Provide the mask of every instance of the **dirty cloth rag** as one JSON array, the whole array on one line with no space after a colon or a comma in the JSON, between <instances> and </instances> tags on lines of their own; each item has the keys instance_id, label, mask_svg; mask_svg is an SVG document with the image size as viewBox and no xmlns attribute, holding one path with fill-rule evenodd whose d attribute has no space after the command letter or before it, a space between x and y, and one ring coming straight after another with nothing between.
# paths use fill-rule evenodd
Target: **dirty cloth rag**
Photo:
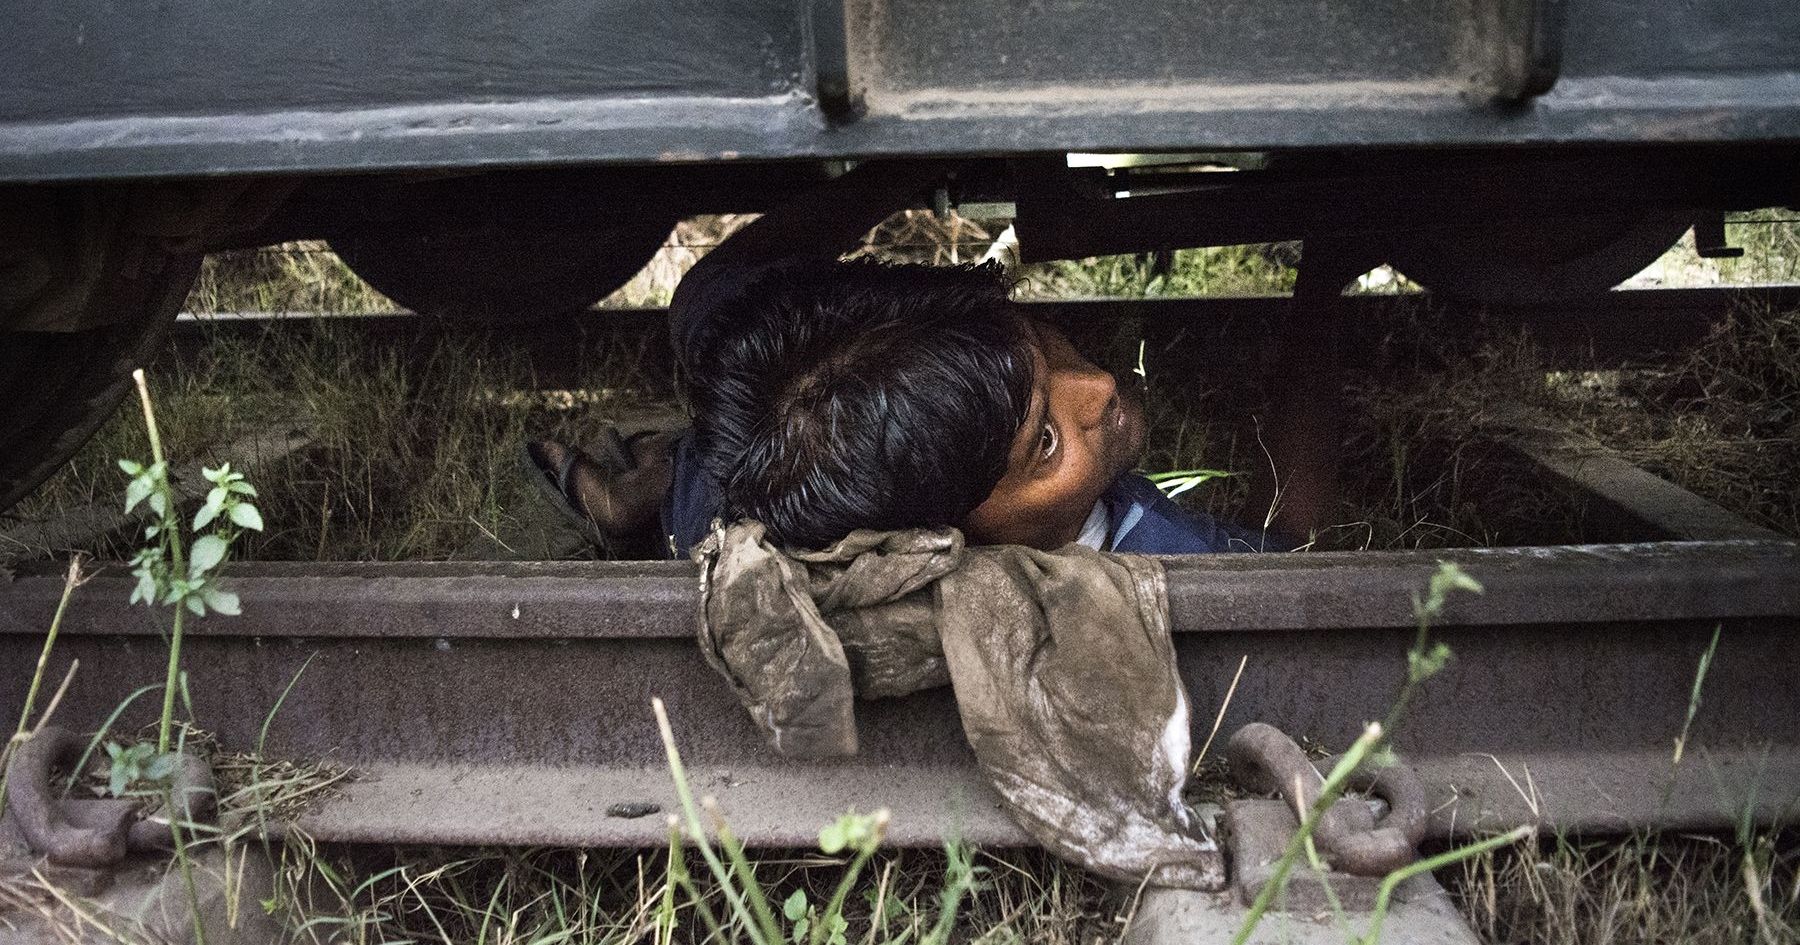
<instances>
[{"instance_id":1,"label":"dirty cloth rag","mask_svg":"<svg viewBox=\"0 0 1800 945\"><path fill-rule=\"evenodd\" d=\"M818 759L851 755L858 750L853 699L892 697L948 683L953 686L967 740L1013 820L1036 841L1064 857L1109 877L1210 890L1224 884L1219 851L1181 799L1190 755L1189 709L1170 640L1163 568L1154 558L1103 554L1074 544L1054 553L1013 546L967 548L956 530L857 531L825 551L787 553L771 545L759 523L745 522L716 530L695 552L701 567L700 645L707 659L728 681L776 750L790 757Z\"/></svg>"}]
</instances>

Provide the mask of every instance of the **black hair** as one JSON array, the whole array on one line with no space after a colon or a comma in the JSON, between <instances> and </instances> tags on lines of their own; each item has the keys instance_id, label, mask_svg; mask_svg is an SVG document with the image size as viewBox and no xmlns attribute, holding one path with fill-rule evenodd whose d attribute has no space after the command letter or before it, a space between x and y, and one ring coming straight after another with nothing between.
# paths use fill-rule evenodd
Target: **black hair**
<instances>
[{"instance_id":1,"label":"black hair","mask_svg":"<svg viewBox=\"0 0 1800 945\"><path fill-rule=\"evenodd\" d=\"M700 462L724 495L727 517L757 519L776 543L793 548L822 548L858 528L895 529L957 525L989 495L1006 470L1014 436L1025 417L1033 383L1033 349L1021 316L1012 312L1002 271L997 265L940 267L856 261L783 266L750 281L721 311L713 312L704 351L685 351L685 391L694 416Z\"/></svg>"}]
</instances>

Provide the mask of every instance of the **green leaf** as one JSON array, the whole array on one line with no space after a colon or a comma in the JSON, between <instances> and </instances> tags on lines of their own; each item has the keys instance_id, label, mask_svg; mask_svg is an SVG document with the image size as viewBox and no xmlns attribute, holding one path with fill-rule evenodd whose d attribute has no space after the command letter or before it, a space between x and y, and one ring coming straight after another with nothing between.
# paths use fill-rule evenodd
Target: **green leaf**
<instances>
[{"instance_id":1,"label":"green leaf","mask_svg":"<svg viewBox=\"0 0 1800 945\"><path fill-rule=\"evenodd\" d=\"M132 779L130 771L124 765L115 765L110 772L108 785L110 793L116 797L123 796L126 787Z\"/></svg>"},{"instance_id":2,"label":"green leaf","mask_svg":"<svg viewBox=\"0 0 1800 945\"><path fill-rule=\"evenodd\" d=\"M1429 650L1424 652L1414 651L1409 652L1408 659L1409 678L1414 682L1423 682L1440 672L1451 658L1452 654L1449 646L1439 640L1433 644Z\"/></svg>"},{"instance_id":3,"label":"green leaf","mask_svg":"<svg viewBox=\"0 0 1800 945\"><path fill-rule=\"evenodd\" d=\"M226 462L216 469L203 466L202 471L203 478L210 482L217 483L221 483L230 473L230 463Z\"/></svg>"},{"instance_id":4,"label":"green leaf","mask_svg":"<svg viewBox=\"0 0 1800 945\"><path fill-rule=\"evenodd\" d=\"M231 493L254 497L258 495L257 491L253 485L246 481L239 479L226 484L226 487Z\"/></svg>"},{"instance_id":5,"label":"green leaf","mask_svg":"<svg viewBox=\"0 0 1800 945\"><path fill-rule=\"evenodd\" d=\"M125 511L128 515L139 503L152 496L155 483L147 476L141 475L132 480L127 486L125 496Z\"/></svg>"},{"instance_id":6,"label":"green leaf","mask_svg":"<svg viewBox=\"0 0 1800 945\"><path fill-rule=\"evenodd\" d=\"M142 464L132 460L122 458L117 460L118 467L129 476L136 477L140 475L144 472L144 467Z\"/></svg>"},{"instance_id":7,"label":"green leaf","mask_svg":"<svg viewBox=\"0 0 1800 945\"><path fill-rule=\"evenodd\" d=\"M205 616L206 612L206 607L200 595L196 594L189 594L183 598L183 602L189 611L193 613L197 616Z\"/></svg>"},{"instance_id":8,"label":"green leaf","mask_svg":"<svg viewBox=\"0 0 1800 945\"><path fill-rule=\"evenodd\" d=\"M159 516L165 516L168 512L166 495L161 490L151 491L147 498L148 506Z\"/></svg>"},{"instance_id":9,"label":"green leaf","mask_svg":"<svg viewBox=\"0 0 1800 945\"><path fill-rule=\"evenodd\" d=\"M214 487L208 494L203 506L197 511L191 527L195 532L204 528L216 518L223 508L229 493L224 487Z\"/></svg>"},{"instance_id":10,"label":"green leaf","mask_svg":"<svg viewBox=\"0 0 1800 945\"><path fill-rule=\"evenodd\" d=\"M133 572L138 577L138 581L127 604L137 604L140 600L147 604L154 605L157 595L157 584L153 573L146 567Z\"/></svg>"},{"instance_id":11,"label":"green leaf","mask_svg":"<svg viewBox=\"0 0 1800 945\"><path fill-rule=\"evenodd\" d=\"M1480 583L1453 564L1445 565L1445 575L1452 588L1478 594L1484 593L1484 588Z\"/></svg>"},{"instance_id":12,"label":"green leaf","mask_svg":"<svg viewBox=\"0 0 1800 945\"><path fill-rule=\"evenodd\" d=\"M229 616L237 616L241 614L239 597L233 592L221 589L209 584L201 588L201 594L208 608L217 613Z\"/></svg>"},{"instance_id":13,"label":"green leaf","mask_svg":"<svg viewBox=\"0 0 1800 945\"><path fill-rule=\"evenodd\" d=\"M806 915L807 897L805 889L797 889L784 901L782 909L784 916L791 922L798 922Z\"/></svg>"},{"instance_id":14,"label":"green leaf","mask_svg":"<svg viewBox=\"0 0 1800 945\"><path fill-rule=\"evenodd\" d=\"M196 540L190 552L188 572L190 577L202 576L213 570L224 560L229 548L227 542L221 537L215 534L207 534Z\"/></svg>"},{"instance_id":15,"label":"green leaf","mask_svg":"<svg viewBox=\"0 0 1800 945\"><path fill-rule=\"evenodd\" d=\"M230 511L230 517L233 522L243 528L262 532L264 526L260 513L254 506L247 503L241 503L232 507Z\"/></svg>"},{"instance_id":16,"label":"green leaf","mask_svg":"<svg viewBox=\"0 0 1800 945\"><path fill-rule=\"evenodd\" d=\"M820 843L822 851L828 854L836 854L846 849L864 851L874 846L877 841L876 816L871 814L858 814L853 810L843 815L834 823L821 830Z\"/></svg>"},{"instance_id":17,"label":"green leaf","mask_svg":"<svg viewBox=\"0 0 1800 945\"><path fill-rule=\"evenodd\" d=\"M157 756L150 760L143 772L142 779L155 782L165 782L171 777L176 769L177 756L176 752L169 752Z\"/></svg>"},{"instance_id":18,"label":"green leaf","mask_svg":"<svg viewBox=\"0 0 1800 945\"><path fill-rule=\"evenodd\" d=\"M819 842L822 851L828 854L837 854L846 848L850 842L846 833L845 820L841 818L836 822L821 829Z\"/></svg>"},{"instance_id":19,"label":"green leaf","mask_svg":"<svg viewBox=\"0 0 1800 945\"><path fill-rule=\"evenodd\" d=\"M104 747L110 759L116 761L122 756L123 752L122 746L114 742L107 742Z\"/></svg>"}]
</instances>

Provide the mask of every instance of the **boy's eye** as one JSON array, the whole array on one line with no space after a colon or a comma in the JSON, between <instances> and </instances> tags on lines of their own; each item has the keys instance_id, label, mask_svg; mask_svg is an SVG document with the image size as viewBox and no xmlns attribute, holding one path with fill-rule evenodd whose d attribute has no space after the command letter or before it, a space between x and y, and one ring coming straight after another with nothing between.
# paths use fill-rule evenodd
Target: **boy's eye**
<instances>
[{"instance_id":1,"label":"boy's eye","mask_svg":"<svg viewBox=\"0 0 1800 945\"><path fill-rule=\"evenodd\" d=\"M1058 436L1053 424L1046 423L1042 429L1037 446L1038 460L1046 460L1053 455L1059 443Z\"/></svg>"}]
</instances>

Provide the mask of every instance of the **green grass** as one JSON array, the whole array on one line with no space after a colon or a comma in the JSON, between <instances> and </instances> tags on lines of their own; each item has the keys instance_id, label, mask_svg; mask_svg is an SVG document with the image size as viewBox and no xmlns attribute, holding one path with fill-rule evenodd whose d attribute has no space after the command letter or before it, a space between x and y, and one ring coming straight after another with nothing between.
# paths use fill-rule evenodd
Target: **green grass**
<instances>
[{"instance_id":1,"label":"green grass","mask_svg":"<svg viewBox=\"0 0 1800 945\"><path fill-rule=\"evenodd\" d=\"M1735 258L1707 259L1698 256L1691 231L1671 250L1631 281L1632 286L1665 287L1716 285L1750 285L1768 283L1789 283L1800 281L1800 211L1776 208L1726 214L1726 244L1743 250L1743 255Z\"/></svg>"}]
</instances>

